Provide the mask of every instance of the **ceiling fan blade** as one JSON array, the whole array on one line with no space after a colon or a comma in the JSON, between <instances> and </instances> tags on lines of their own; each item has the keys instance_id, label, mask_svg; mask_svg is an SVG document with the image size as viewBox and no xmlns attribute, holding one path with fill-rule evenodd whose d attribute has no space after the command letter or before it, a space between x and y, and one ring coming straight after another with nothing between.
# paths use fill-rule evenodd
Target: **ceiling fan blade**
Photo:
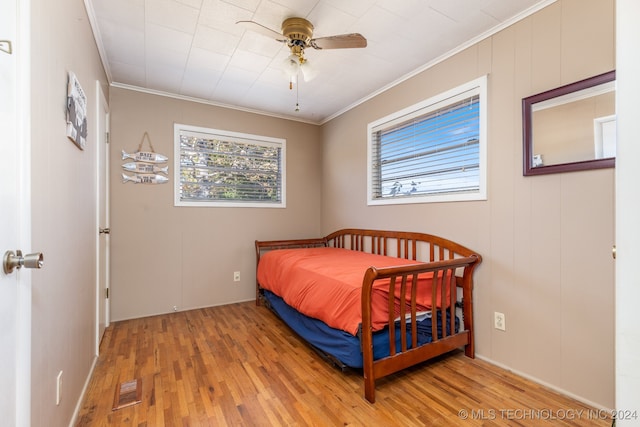
<instances>
[{"instance_id":1,"label":"ceiling fan blade","mask_svg":"<svg viewBox=\"0 0 640 427\"><path fill-rule=\"evenodd\" d=\"M263 25L253 21L237 21L236 24L243 26L247 30L249 30L258 33L267 37L272 38L280 42L286 41L282 34Z\"/></svg>"},{"instance_id":2,"label":"ceiling fan blade","mask_svg":"<svg viewBox=\"0 0 640 427\"><path fill-rule=\"evenodd\" d=\"M310 40L310 45L316 49L330 49L353 48L363 48L367 46L367 39L358 33L350 33L352 34L347 34L332 36L318 38Z\"/></svg>"}]
</instances>

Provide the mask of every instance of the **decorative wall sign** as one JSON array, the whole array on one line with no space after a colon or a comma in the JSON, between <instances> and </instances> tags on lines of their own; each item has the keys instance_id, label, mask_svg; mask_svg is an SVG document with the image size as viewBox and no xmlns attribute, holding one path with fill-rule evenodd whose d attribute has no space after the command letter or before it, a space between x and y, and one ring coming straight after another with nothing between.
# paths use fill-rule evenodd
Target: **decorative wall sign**
<instances>
[{"instance_id":1,"label":"decorative wall sign","mask_svg":"<svg viewBox=\"0 0 640 427\"><path fill-rule=\"evenodd\" d=\"M145 173L161 173L168 174L168 166L160 166L156 164L147 163L139 162L129 162L122 165L123 169L130 172Z\"/></svg>"},{"instance_id":2,"label":"decorative wall sign","mask_svg":"<svg viewBox=\"0 0 640 427\"><path fill-rule=\"evenodd\" d=\"M133 176L122 173L123 184L129 182L147 184L160 184L167 183L169 180L167 176L168 172L168 166L163 166L160 164L168 162L168 157L161 154L156 153L149 136L147 132L145 132L136 152L132 153L128 153L122 150L122 160L132 159L134 162L128 162L121 165L124 170L130 172L134 172ZM148 142L151 151L142 151L142 147L146 138Z\"/></svg>"},{"instance_id":3,"label":"decorative wall sign","mask_svg":"<svg viewBox=\"0 0 640 427\"><path fill-rule=\"evenodd\" d=\"M87 98L77 78L73 72L68 72L67 103L67 111L66 113L67 127L66 131L67 135L80 149L84 149L88 133L87 126Z\"/></svg>"},{"instance_id":4,"label":"decorative wall sign","mask_svg":"<svg viewBox=\"0 0 640 427\"><path fill-rule=\"evenodd\" d=\"M166 176L154 174L135 174L130 176L124 173L122 175L123 183L129 182L147 184L160 184L167 183L168 179Z\"/></svg>"},{"instance_id":5,"label":"decorative wall sign","mask_svg":"<svg viewBox=\"0 0 640 427\"><path fill-rule=\"evenodd\" d=\"M137 162L154 163L164 163L168 161L168 159L166 156L152 152L144 152L138 151L134 153L127 153L122 149L122 160L131 159Z\"/></svg>"}]
</instances>

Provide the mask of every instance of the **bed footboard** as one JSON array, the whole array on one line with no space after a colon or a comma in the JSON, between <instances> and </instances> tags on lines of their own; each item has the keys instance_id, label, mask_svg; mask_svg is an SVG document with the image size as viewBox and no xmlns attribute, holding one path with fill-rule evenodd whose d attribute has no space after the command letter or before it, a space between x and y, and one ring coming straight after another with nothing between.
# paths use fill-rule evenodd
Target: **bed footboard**
<instances>
[{"instance_id":1,"label":"bed footboard","mask_svg":"<svg viewBox=\"0 0 640 427\"><path fill-rule=\"evenodd\" d=\"M375 380L464 346L466 357L475 357L473 314L473 271L483 261L479 254L453 241L440 237L422 233L357 229L343 229L330 234L324 238L274 241L256 241L257 263L264 251L286 248L335 247L413 260L414 264L399 267L369 268L364 276L361 296L362 312L362 330L361 335L365 397L370 403L375 403ZM390 356L374 361L372 315L372 289L377 280L385 280L390 288L388 294L388 323ZM431 318L431 342L418 346L417 329L417 291L420 274L434 274L431 283L432 301L441 301L440 307L432 307ZM399 302L400 310L399 324L400 346L396 347L396 326L398 319L393 308L398 301L394 295L405 299ZM462 317L460 328L456 329L456 312L461 309ZM260 284L256 281L256 304L260 304ZM438 329L438 318L442 320Z\"/></svg>"},{"instance_id":2,"label":"bed footboard","mask_svg":"<svg viewBox=\"0 0 640 427\"><path fill-rule=\"evenodd\" d=\"M368 269L363 280L362 297L362 340L365 398L373 404L375 400L375 380L464 346L466 355L474 358L473 326L471 312L471 289L464 291L465 285L461 283L463 290L468 296L468 300L463 300L463 311L468 313L463 317L465 327L456 331L456 298L458 283L456 272L460 269L470 272L479 260L475 254L468 257L413 265L404 267L377 268L373 267ZM388 322L390 355L386 358L373 360L372 291L375 281L380 279L389 279L389 315ZM426 273L433 273L432 286L432 301L437 301L439 296L442 302L441 307L433 307L431 315L431 332L432 342L418 346L418 337L416 299L418 276ZM400 319L407 319L399 322L400 349L396 347L395 326L397 322L394 313L395 295L398 287L400 291ZM442 319L439 327L437 319ZM406 291L409 284L411 291Z\"/></svg>"}]
</instances>

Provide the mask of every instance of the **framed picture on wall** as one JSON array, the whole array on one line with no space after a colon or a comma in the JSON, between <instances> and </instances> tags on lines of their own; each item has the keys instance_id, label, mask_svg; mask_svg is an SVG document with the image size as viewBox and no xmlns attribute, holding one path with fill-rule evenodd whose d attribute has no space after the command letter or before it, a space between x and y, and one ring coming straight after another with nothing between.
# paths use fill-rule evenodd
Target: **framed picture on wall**
<instances>
[{"instance_id":1,"label":"framed picture on wall","mask_svg":"<svg viewBox=\"0 0 640 427\"><path fill-rule=\"evenodd\" d=\"M66 116L67 124L67 135L80 149L84 149L88 132L87 127L87 98L77 78L74 73L70 72L68 74L67 101L67 112Z\"/></svg>"}]
</instances>

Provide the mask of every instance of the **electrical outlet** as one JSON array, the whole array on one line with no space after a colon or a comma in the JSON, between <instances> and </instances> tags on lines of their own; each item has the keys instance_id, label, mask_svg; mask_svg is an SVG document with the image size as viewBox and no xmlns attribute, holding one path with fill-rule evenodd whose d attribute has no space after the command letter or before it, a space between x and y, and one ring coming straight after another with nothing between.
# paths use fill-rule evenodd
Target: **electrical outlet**
<instances>
[{"instance_id":1,"label":"electrical outlet","mask_svg":"<svg viewBox=\"0 0 640 427\"><path fill-rule=\"evenodd\" d=\"M176 312L178 311L178 306L174 305L173 307L173 311Z\"/></svg>"},{"instance_id":2,"label":"electrical outlet","mask_svg":"<svg viewBox=\"0 0 640 427\"><path fill-rule=\"evenodd\" d=\"M494 312L494 328L502 331L506 331L506 322L505 315L502 313L498 312Z\"/></svg>"},{"instance_id":3,"label":"electrical outlet","mask_svg":"<svg viewBox=\"0 0 640 427\"><path fill-rule=\"evenodd\" d=\"M56 405L59 405L61 401L62 393L62 379L63 371L61 370L58 374L56 378Z\"/></svg>"},{"instance_id":4,"label":"electrical outlet","mask_svg":"<svg viewBox=\"0 0 640 427\"><path fill-rule=\"evenodd\" d=\"M240 280L240 271L235 271L233 277L234 282L239 282Z\"/></svg>"}]
</instances>

